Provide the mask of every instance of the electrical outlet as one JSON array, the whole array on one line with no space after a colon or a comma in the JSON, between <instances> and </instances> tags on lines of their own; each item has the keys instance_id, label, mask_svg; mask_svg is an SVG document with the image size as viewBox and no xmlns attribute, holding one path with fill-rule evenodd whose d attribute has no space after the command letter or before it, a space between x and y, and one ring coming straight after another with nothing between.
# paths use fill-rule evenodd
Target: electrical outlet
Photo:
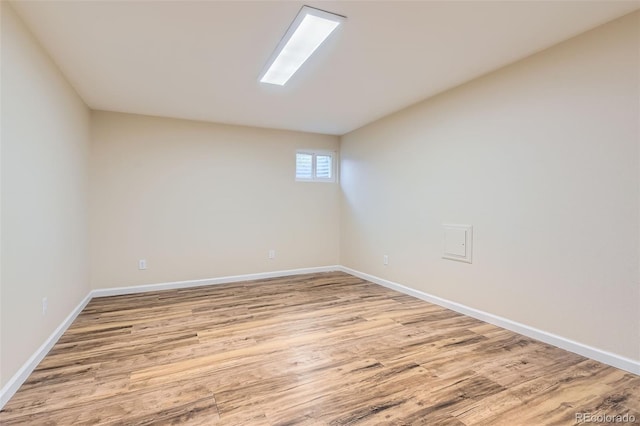
<instances>
[{"instance_id":1,"label":"electrical outlet","mask_svg":"<svg viewBox=\"0 0 640 426\"><path fill-rule=\"evenodd\" d=\"M138 266L139 270L146 270L147 268L147 266L146 259L140 259L139 262Z\"/></svg>"},{"instance_id":2,"label":"electrical outlet","mask_svg":"<svg viewBox=\"0 0 640 426\"><path fill-rule=\"evenodd\" d=\"M383 255L383 265L387 266L389 262L388 255Z\"/></svg>"},{"instance_id":3,"label":"electrical outlet","mask_svg":"<svg viewBox=\"0 0 640 426\"><path fill-rule=\"evenodd\" d=\"M276 253L274 249L270 249L268 252L268 258L271 259L275 259L276 255Z\"/></svg>"},{"instance_id":4,"label":"electrical outlet","mask_svg":"<svg viewBox=\"0 0 640 426\"><path fill-rule=\"evenodd\" d=\"M48 299L47 297L43 297L42 300L42 314L43 316L46 315L48 307Z\"/></svg>"}]
</instances>

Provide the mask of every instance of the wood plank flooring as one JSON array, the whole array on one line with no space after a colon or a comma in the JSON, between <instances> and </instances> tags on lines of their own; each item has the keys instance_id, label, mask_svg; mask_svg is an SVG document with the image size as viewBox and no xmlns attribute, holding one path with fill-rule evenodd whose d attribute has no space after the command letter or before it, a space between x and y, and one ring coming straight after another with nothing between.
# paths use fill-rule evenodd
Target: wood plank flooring
<instances>
[{"instance_id":1,"label":"wood plank flooring","mask_svg":"<svg viewBox=\"0 0 640 426\"><path fill-rule=\"evenodd\" d=\"M339 272L334 272L204 287L93 299L1 412L1 425L28 424L75 425L81 424L300 425L518 425L577 424L575 414L635 416L635 424L640 424L640 377Z\"/></svg>"}]
</instances>

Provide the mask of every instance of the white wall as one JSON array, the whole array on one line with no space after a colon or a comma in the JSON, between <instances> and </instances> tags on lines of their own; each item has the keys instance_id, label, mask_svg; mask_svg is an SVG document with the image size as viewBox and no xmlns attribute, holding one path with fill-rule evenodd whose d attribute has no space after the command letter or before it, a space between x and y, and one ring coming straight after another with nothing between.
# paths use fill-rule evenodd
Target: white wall
<instances>
[{"instance_id":1,"label":"white wall","mask_svg":"<svg viewBox=\"0 0 640 426\"><path fill-rule=\"evenodd\" d=\"M89 130L89 111L5 0L1 4L2 69L1 154L1 219L0 386L4 385L40 346L89 291L88 268L88 234L87 217ZM48 297L48 313L42 316L42 297Z\"/></svg>"},{"instance_id":2,"label":"white wall","mask_svg":"<svg viewBox=\"0 0 640 426\"><path fill-rule=\"evenodd\" d=\"M341 141L342 172L341 261L343 265L638 361L640 354L639 182L640 14L634 13L505 68L345 135ZM441 259L443 223L474 225L474 259L471 265ZM389 255L389 266L382 266L383 254Z\"/></svg>"},{"instance_id":3,"label":"white wall","mask_svg":"<svg viewBox=\"0 0 640 426\"><path fill-rule=\"evenodd\" d=\"M208 278L337 264L339 259L339 184L295 182L295 153L297 148L316 148L338 151L338 138L334 136L272 130L105 112L92 112L92 125L90 226L91 256L91 281L93 289ZM147 259L148 270L138 270L138 259ZM276 250L276 258L270 261L266 255L270 249Z\"/></svg>"}]
</instances>

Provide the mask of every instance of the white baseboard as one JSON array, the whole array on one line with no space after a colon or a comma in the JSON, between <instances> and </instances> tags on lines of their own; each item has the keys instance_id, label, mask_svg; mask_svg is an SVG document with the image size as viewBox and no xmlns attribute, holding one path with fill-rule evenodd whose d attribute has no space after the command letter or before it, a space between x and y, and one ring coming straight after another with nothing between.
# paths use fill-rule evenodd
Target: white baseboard
<instances>
[{"instance_id":1,"label":"white baseboard","mask_svg":"<svg viewBox=\"0 0 640 426\"><path fill-rule=\"evenodd\" d=\"M92 298L164 290L229 283L313 273L336 271L341 270L341 265L328 266L277 271L206 279L170 282L155 284L92 290L55 330L41 346L9 380L0 391L0 409L2 409L9 400L17 391L54 345Z\"/></svg>"},{"instance_id":2,"label":"white baseboard","mask_svg":"<svg viewBox=\"0 0 640 426\"><path fill-rule=\"evenodd\" d=\"M36 351L27 361L9 380L0 391L0 410L9 400L17 391L62 335L73 322L78 315L91 300L91 291L72 311Z\"/></svg>"},{"instance_id":3,"label":"white baseboard","mask_svg":"<svg viewBox=\"0 0 640 426\"><path fill-rule=\"evenodd\" d=\"M98 289L94 289L91 293L91 297L100 297L131 294L146 292L176 289L201 286L223 284L236 282L257 280L295 275L325 272L336 271L341 270L341 266L337 265L328 266L296 269L240 275L194 280L181 281L144 285Z\"/></svg>"},{"instance_id":4,"label":"white baseboard","mask_svg":"<svg viewBox=\"0 0 640 426\"><path fill-rule=\"evenodd\" d=\"M640 375L640 361L634 360L563 337L498 316L451 301L387 280L342 266L340 270L344 272L397 291L446 308L460 313L532 338L603 363L635 374Z\"/></svg>"}]
</instances>

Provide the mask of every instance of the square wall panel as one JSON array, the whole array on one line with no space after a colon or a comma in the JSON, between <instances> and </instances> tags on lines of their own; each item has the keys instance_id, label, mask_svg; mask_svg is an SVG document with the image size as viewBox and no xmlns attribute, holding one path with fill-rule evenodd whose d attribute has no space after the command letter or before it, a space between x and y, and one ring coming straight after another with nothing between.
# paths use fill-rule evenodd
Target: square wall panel
<instances>
[{"instance_id":1,"label":"square wall panel","mask_svg":"<svg viewBox=\"0 0 640 426\"><path fill-rule=\"evenodd\" d=\"M446 259L472 263L472 225L463 225L443 224L443 253L442 258Z\"/></svg>"}]
</instances>

